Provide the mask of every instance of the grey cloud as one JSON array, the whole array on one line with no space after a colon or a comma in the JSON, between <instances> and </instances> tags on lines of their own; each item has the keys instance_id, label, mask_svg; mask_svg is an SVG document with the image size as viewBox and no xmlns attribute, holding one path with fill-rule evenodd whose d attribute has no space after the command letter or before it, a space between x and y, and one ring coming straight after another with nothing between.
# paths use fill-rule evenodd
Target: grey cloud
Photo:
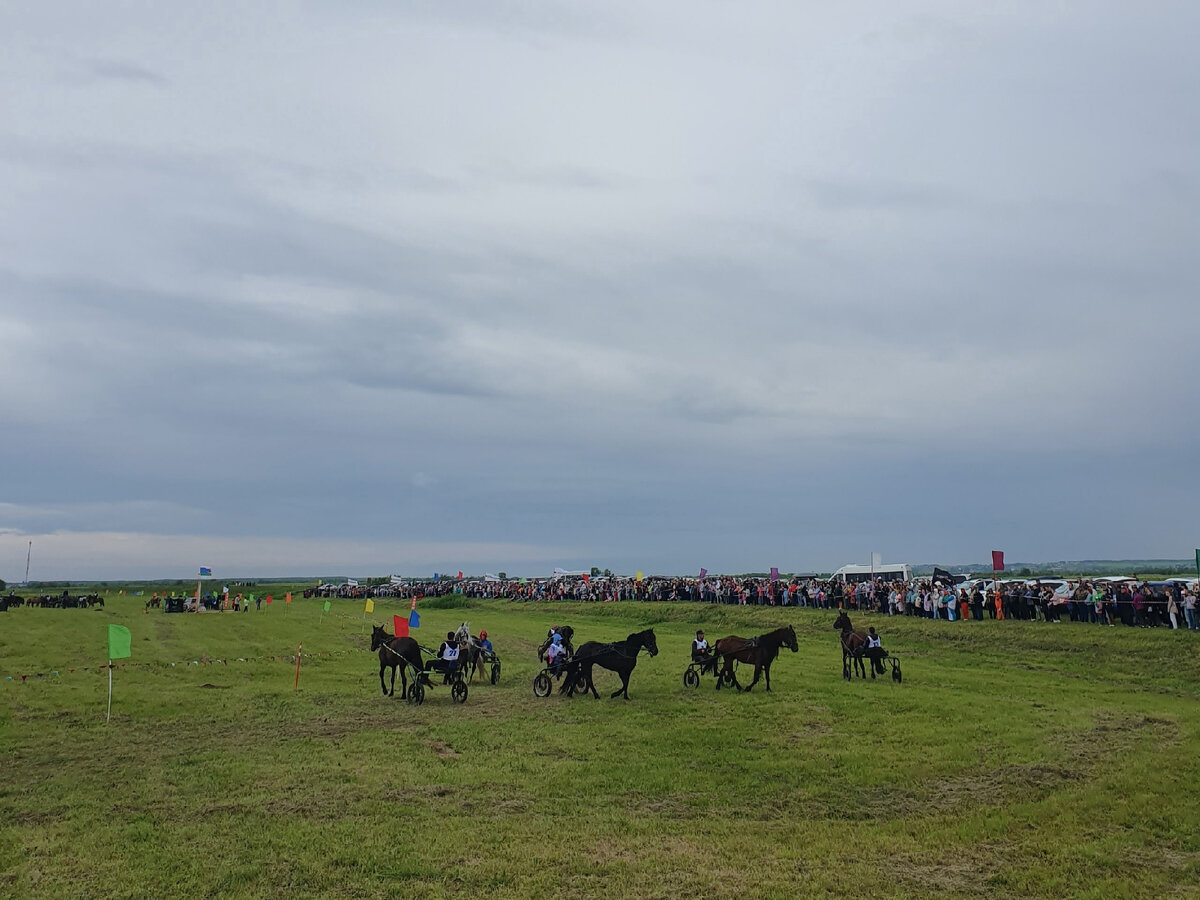
<instances>
[{"instance_id":1,"label":"grey cloud","mask_svg":"<svg viewBox=\"0 0 1200 900\"><path fill-rule=\"evenodd\" d=\"M142 84L155 87L167 87L170 81L163 75L144 66L123 60L109 59L93 59L86 62L86 71L97 80L111 80Z\"/></svg>"}]
</instances>

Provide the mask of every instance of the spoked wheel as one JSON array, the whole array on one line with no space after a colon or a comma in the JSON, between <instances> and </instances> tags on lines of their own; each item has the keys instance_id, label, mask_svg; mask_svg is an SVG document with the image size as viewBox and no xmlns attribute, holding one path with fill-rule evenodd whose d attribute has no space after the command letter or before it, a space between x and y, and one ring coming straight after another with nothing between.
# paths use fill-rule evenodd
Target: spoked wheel
<instances>
[{"instance_id":1,"label":"spoked wheel","mask_svg":"<svg viewBox=\"0 0 1200 900\"><path fill-rule=\"evenodd\" d=\"M892 661L892 677L895 682L900 683L902 682L902 675L900 665L898 661Z\"/></svg>"},{"instance_id":2,"label":"spoked wheel","mask_svg":"<svg viewBox=\"0 0 1200 900\"><path fill-rule=\"evenodd\" d=\"M732 670L722 670L717 676L723 686L732 686L734 683L734 674Z\"/></svg>"},{"instance_id":3,"label":"spoked wheel","mask_svg":"<svg viewBox=\"0 0 1200 900\"><path fill-rule=\"evenodd\" d=\"M572 691L572 696L579 695L586 696L590 690L590 684L586 676L581 673L576 676Z\"/></svg>"},{"instance_id":4,"label":"spoked wheel","mask_svg":"<svg viewBox=\"0 0 1200 900\"><path fill-rule=\"evenodd\" d=\"M424 686L419 680L410 686L409 693L407 699L408 703L412 705L418 706L423 703L425 690Z\"/></svg>"},{"instance_id":5,"label":"spoked wheel","mask_svg":"<svg viewBox=\"0 0 1200 900\"><path fill-rule=\"evenodd\" d=\"M465 682L460 680L454 682L451 692L453 699L459 703L464 703L468 695L468 688Z\"/></svg>"},{"instance_id":6,"label":"spoked wheel","mask_svg":"<svg viewBox=\"0 0 1200 900\"><path fill-rule=\"evenodd\" d=\"M552 688L552 683L548 674L544 672L537 674L533 682L533 690L536 696L544 698L550 695Z\"/></svg>"},{"instance_id":7,"label":"spoked wheel","mask_svg":"<svg viewBox=\"0 0 1200 900\"><path fill-rule=\"evenodd\" d=\"M500 679L501 667L498 661L491 666L490 675L490 682L494 685L498 684Z\"/></svg>"},{"instance_id":8,"label":"spoked wheel","mask_svg":"<svg viewBox=\"0 0 1200 900\"><path fill-rule=\"evenodd\" d=\"M694 668L689 667L685 672L683 676L683 683L686 687L695 688L700 684L700 677Z\"/></svg>"}]
</instances>

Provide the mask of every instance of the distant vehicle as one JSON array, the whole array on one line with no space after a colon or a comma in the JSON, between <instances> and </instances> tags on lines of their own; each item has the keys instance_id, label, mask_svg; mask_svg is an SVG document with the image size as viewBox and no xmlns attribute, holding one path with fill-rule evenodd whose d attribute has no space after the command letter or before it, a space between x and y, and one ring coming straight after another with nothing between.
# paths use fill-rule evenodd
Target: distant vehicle
<instances>
[{"instance_id":1,"label":"distant vehicle","mask_svg":"<svg viewBox=\"0 0 1200 900\"><path fill-rule=\"evenodd\" d=\"M911 564L892 564L875 566L851 565L844 566L833 573L833 578L845 583L859 583L878 578L884 581L909 581L913 579Z\"/></svg>"}]
</instances>

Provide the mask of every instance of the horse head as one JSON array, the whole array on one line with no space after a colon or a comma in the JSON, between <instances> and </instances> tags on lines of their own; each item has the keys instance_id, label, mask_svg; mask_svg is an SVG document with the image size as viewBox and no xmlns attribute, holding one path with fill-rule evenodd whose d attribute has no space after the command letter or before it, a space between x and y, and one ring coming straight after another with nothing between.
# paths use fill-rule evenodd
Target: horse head
<instances>
[{"instance_id":1,"label":"horse head","mask_svg":"<svg viewBox=\"0 0 1200 900\"><path fill-rule=\"evenodd\" d=\"M639 639L644 647L647 649L651 657L657 656L658 652L656 637L652 628L647 630L637 635L632 635L631 637Z\"/></svg>"},{"instance_id":2,"label":"horse head","mask_svg":"<svg viewBox=\"0 0 1200 900\"><path fill-rule=\"evenodd\" d=\"M376 651L381 646L386 643L390 636L381 626L375 625L372 630L371 651Z\"/></svg>"},{"instance_id":3,"label":"horse head","mask_svg":"<svg viewBox=\"0 0 1200 900\"><path fill-rule=\"evenodd\" d=\"M842 610L833 624L833 630L838 630L844 632L849 632L853 630L853 627L846 612Z\"/></svg>"},{"instance_id":4,"label":"horse head","mask_svg":"<svg viewBox=\"0 0 1200 900\"><path fill-rule=\"evenodd\" d=\"M790 649L793 653L798 652L798 640L793 626L789 625L783 630L782 644Z\"/></svg>"}]
</instances>

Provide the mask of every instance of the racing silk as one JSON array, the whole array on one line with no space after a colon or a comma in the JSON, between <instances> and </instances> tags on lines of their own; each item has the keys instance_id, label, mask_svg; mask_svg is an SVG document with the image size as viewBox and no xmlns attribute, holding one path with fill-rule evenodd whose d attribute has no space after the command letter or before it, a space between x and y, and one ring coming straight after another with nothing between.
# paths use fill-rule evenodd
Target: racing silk
<instances>
[{"instance_id":1,"label":"racing silk","mask_svg":"<svg viewBox=\"0 0 1200 900\"><path fill-rule=\"evenodd\" d=\"M485 639L479 642L479 648L486 653L490 654L493 649L492 644L489 639Z\"/></svg>"},{"instance_id":2,"label":"racing silk","mask_svg":"<svg viewBox=\"0 0 1200 900\"><path fill-rule=\"evenodd\" d=\"M565 653L565 648L560 644L551 644L546 653L547 659L552 663L556 660L558 656Z\"/></svg>"},{"instance_id":3,"label":"racing silk","mask_svg":"<svg viewBox=\"0 0 1200 900\"><path fill-rule=\"evenodd\" d=\"M867 643L867 647L870 649L881 648L881 639L877 636L868 636Z\"/></svg>"},{"instance_id":4,"label":"racing silk","mask_svg":"<svg viewBox=\"0 0 1200 900\"><path fill-rule=\"evenodd\" d=\"M441 659L448 661L457 661L459 654L459 648L457 643L451 642L443 642Z\"/></svg>"},{"instance_id":5,"label":"racing silk","mask_svg":"<svg viewBox=\"0 0 1200 900\"><path fill-rule=\"evenodd\" d=\"M693 639L692 646L693 653L702 653L707 652L709 645L706 639Z\"/></svg>"}]
</instances>

